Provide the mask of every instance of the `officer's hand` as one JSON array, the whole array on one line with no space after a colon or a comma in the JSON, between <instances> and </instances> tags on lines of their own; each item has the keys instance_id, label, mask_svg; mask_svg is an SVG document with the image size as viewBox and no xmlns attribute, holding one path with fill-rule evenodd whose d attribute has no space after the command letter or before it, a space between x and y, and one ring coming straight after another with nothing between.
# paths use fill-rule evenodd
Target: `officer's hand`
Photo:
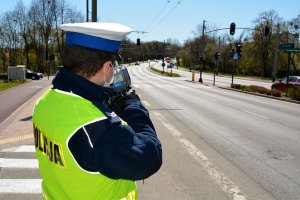
<instances>
[{"instance_id":1,"label":"officer's hand","mask_svg":"<svg viewBox=\"0 0 300 200\"><path fill-rule=\"evenodd\" d=\"M140 101L140 99L138 95L136 94L135 90L130 90L130 91L126 93L127 94L123 96L116 99L112 104L112 110L118 114L121 114L124 108L126 102L130 100L135 99Z\"/></svg>"},{"instance_id":2,"label":"officer's hand","mask_svg":"<svg viewBox=\"0 0 300 200\"><path fill-rule=\"evenodd\" d=\"M131 90L127 92L126 95L123 96L119 98L120 101L124 101L124 102L131 99L136 99L140 101L140 99L136 92L134 91L136 90Z\"/></svg>"}]
</instances>

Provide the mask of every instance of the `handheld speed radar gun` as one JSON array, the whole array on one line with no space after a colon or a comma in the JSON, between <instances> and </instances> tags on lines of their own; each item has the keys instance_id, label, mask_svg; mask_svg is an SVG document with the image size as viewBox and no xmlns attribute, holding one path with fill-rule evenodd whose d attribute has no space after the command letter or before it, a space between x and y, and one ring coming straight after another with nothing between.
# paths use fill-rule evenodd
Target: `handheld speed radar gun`
<instances>
[{"instance_id":1,"label":"handheld speed radar gun","mask_svg":"<svg viewBox=\"0 0 300 200\"><path fill-rule=\"evenodd\" d=\"M131 89L130 84L131 86L131 81L130 76L126 67L119 65L118 64L115 68L114 81L112 85L111 86L114 92L114 97L119 97L124 95Z\"/></svg>"}]
</instances>

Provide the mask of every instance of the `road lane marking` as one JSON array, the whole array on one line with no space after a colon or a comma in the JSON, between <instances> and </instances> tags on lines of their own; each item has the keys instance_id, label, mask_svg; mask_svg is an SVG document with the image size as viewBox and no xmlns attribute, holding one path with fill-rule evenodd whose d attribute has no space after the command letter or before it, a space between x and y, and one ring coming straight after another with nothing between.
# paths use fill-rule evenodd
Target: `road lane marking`
<instances>
[{"instance_id":1,"label":"road lane marking","mask_svg":"<svg viewBox=\"0 0 300 200\"><path fill-rule=\"evenodd\" d=\"M18 193L22 193L38 194L42 193L41 185L42 181L41 179L0 179L0 193L5 193L3 194L12 193L16 194Z\"/></svg>"},{"instance_id":2,"label":"road lane marking","mask_svg":"<svg viewBox=\"0 0 300 200\"><path fill-rule=\"evenodd\" d=\"M262 115L251 112L246 110L242 110L243 112L256 116L266 119L270 119L270 118Z\"/></svg>"},{"instance_id":3,"label":"road lane marking","mask_svg":"<svg viewBox=\"0 0 300 200\"><path fill-rule=\"evenodd\" d=\"M142 102L144 105L144 106L148 108L151 107L150 103L146 102L148 101L142 100Z\"/></svg>"},{"instance_id":4,"label":"road lane marking","mask_svg":"<svg viewBox=\"0 0 300 200\"><path fill-rule=\"evenodd\" d=\"M38 160L36 159L16 159L4 158L0 158L0 167L3 168L10 168L21 169L19 168L26 169L38 169Z\"/></svg>"},{"instance_id":5,"label":"road lane marking","mask_svg":"<svg viewBox=\"0 0 300 200\"><path fill-rule=\"evenodd\" d=\"M231 181L229 177L224 174L220 169L211 162L209 160L199 149L188 140L184 138L183 139L183 134L177 130L174 126L169 123L167 123L167 121L161 114L157 112L153 112L159 120L182 145L183 147L193 158L195 160L201 165L204 170L221 189L233 200L245 200L247 199L237 185L236 185Z\"/></svg>"},{"instance_id":6,"label":"road lane marking","mask_svg":"<svg viewBox=\"0 0 300 200\"><path fill-rule=\"evenodd\" d=\"M131 85L135 88L141 88L141 85L137 84L133 84Z\"/></svg>"}]
</instances>

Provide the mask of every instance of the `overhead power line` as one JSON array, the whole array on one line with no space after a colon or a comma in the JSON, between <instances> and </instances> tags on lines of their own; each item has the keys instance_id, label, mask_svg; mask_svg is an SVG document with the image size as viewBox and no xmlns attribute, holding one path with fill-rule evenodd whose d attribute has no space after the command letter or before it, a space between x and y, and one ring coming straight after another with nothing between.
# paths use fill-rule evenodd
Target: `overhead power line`
<instances>
[{"instance_id":1,"label":"overhead power line","mask_svg":"<svg viewBox=\"0 0 300 200\"><path fill-rule=\"evenodd\" d=\"M163 17L159 20L161 21L159 21L153 26L152 27L148 32L151 32L159 25L165 20L166 20L167 17L180 5L183 1L184 0L181 0L177 1L176 5Z\"/></svg>"},{"instance_id":2,"label":"overhead power line","mask_svg":"<svg viewBox=\"0 0 300 200\"><path fill-rule=\"evenodd\" d=\"M172 0L167 0L166 4L161 8L157 14L148 25L145 29L146 30L148 30L149 26L150 28L151 26L155 21L163 12L167 6L168 6L171 1Z\"/></svg>"}]
</instances>

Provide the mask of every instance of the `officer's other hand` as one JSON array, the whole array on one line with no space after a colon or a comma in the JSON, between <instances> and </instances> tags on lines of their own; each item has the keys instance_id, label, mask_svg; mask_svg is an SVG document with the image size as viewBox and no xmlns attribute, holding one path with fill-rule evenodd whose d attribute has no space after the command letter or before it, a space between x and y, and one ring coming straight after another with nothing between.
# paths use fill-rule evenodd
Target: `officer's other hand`
<instances>
[{"instance_id":1,"label":"officer's other hand","mask_svg":"<svg viewBox=\"0 0 300 200\"><path fill-rule=\"evenodd\" d=\"M135 90L130 90L130 91L125 94L125 95L118 98L113 102L112 106L112 110L116 112L118 114L120 114L123 110L126 102L128 102L130 100L135 99L140 101L140 99L138 95L139 94L136 94Z\"/></svg>"},{"instance_id":2,"label":"officer's other hand","mask_svg":"<svg viewBox=\"0 0 300 200\"><path fill-rule=\"evenodd\" d=\"M138 95L135 91L136 90L132 90L132 89L125 94L127 95L124 95L124 96L120 98L120 100L125 101L132 99L136 99L140 101L140 99Z\"/></svg>"}]
</instances>

